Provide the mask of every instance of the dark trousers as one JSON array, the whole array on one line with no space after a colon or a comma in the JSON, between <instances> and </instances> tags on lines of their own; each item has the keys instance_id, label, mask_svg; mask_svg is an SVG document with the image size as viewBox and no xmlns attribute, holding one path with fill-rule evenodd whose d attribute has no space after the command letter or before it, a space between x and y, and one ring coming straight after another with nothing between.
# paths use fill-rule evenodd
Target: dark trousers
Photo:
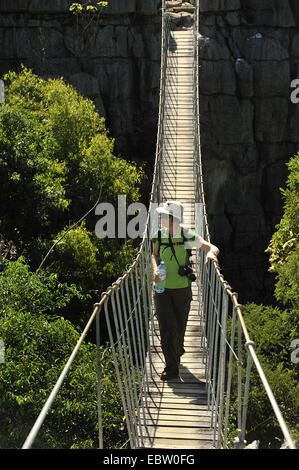
<instances>
[{"instance_id":1,"label":"dark trousers","mask_svg":"<svg viewBox=\"0 0 299 470\"><path fill-rule=\"evenodd\" d=\"M192 296L191 286L185 288L171 289L167 289L162 293L158 293L154 292L154 303L159 325L162 351L164 356L166 365L165 369L167 373L178 373L178 365L180 356L184 353L184 338Z\"/></svg>"}]
</instances>

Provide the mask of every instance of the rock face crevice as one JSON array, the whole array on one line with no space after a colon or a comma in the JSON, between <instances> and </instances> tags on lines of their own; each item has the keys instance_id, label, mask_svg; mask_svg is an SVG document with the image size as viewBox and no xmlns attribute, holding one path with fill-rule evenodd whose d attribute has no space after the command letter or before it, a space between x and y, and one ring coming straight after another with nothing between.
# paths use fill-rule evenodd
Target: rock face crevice
<instances>
[{"instance_id":1,"label":"rock face crevice","mask_svg":"<svg viewBox=\"0 0 299 470\"><path fill-rule=\"evenodd\" d=\"M267 273L268 258L264 251L283 210L279 187L284 185L287 174L286 162L297 152L299 140L299 105L291 101L291 82L299 76L299 3L295 0L200 0L200 86L201 138L204 167L206 199L212 240L221 248L221 263L225 277L240 294L240 301L267 301L271 290L272 277ZM44 78L62 76L83 94L93 99L98 110L106 119L107 125L116 141L116 151L132 160L147 160L150 166L154 159L157 125L159 94L161 22L159 0L110 0L110 5L96 24L91 23L86 32L67 11L71 0L0 0L0 76L12 69L19 70L22 63ZM171 0L173 20L176 25L190 25L194 1ZM147 190L151 187L149 174Z\"/></svg>"}]
</instances>

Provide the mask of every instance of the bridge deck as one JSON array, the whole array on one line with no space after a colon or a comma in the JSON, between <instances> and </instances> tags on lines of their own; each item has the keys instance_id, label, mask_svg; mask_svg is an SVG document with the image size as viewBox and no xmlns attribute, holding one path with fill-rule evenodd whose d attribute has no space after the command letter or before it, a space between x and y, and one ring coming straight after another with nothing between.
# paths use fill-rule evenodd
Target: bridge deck
<instances>
[{"instance_id":1,"label":"bridge deck","mask_svg":"<svg viewBox=\"0 0 299 470\"><path fill-rule=\"evenodd\" d=\"M198 300L196 296L196 284L194 284L194 294L188 321L185 339L185 354L181 357L180 372L180 379L164 382L160 379L160 375L164 368L164 361L161 349L158 324L157 320L154 321L153 329L150 333L151 337L151 353L152 365L147 364L147 373L149 383L144 405L145 415L142 419L143 444L145 448L180 449L201 449L213 447L213 430L211 426L211 412L208 408L205 374L205 366L203 360L204 352L201 346L200 325L200 319L198 313Z\"/></svg>"},{"instance_id":2,"label":"bridge deck","mask_svg":"<svg viewBox=\"0 0 299 470\"><path fill-rule=\"evenodd\" d=\"M185 352L180 363L180 380L164 382L159 377L165 366L160 344L159 329L156 317L150 333L151 343L151 366L149 356L147 365L148 387L144 405L145 414L141 419L143 445L147 448L179 449L196 448L213 448L213 429L211 425L211 412L208 408L205 378L204 352L201 343L198 290L197 284L193 283L193 297L185 337ZM194 228L194 158L193 154L194 138L193 105L193 29L172 31L169 45L166 76L166 87L164 125L165 139L163 157L163 166L161 187L163 199L178 200L185 204L187 209L184 222Z\"/></svg>"}]
</instances>

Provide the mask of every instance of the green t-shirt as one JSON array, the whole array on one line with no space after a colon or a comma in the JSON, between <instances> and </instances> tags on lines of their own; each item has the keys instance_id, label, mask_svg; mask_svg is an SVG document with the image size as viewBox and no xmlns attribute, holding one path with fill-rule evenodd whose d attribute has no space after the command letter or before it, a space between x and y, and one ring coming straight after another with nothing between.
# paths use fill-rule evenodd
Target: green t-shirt
<instances>
[{"instance_id":1,"label":"green t-shirt","mask_svg":"<svg viewBox=\"0 0 299 470\"><path fill-rule=\"evenodd\" d=\"M167 228L161 228L161 243L159 256L161 261L164 261L167 269L166 280L166 288L184 288L190 285L191 281L186 276L182 276L178 274L179 267L178 262L181 266L185 266L188 262L188 254L187 249L190 249L195 246L200 247L203 241L203 239L195 232L189 229L184 228L185 243L175 245L176 242L183 242L184 240L183 236L170 237L173 243L177 261L176 260L169 245L169 233ZM159 246L158 236L158 232L155 232L151 239L154 245ZM201 242L197 242L199 238Z\"/></svg>"}]
</instances>

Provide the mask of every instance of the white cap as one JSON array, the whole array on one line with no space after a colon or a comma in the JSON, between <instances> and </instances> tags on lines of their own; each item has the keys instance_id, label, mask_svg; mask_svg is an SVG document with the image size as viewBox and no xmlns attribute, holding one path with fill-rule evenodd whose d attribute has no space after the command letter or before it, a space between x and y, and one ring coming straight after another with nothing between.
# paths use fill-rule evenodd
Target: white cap
<instances>
[{"instance_id":1,"label":"white cap","mask_svg":"<svg viewBox=\"0 0 299 470\"><path fill-rule=\"evenodd\" d=\"M166 201L159 207L155 210L160 214L164 214L173 216L173 218L177 219L179 222L183 222L183 216L184 208L183 204L177 201Z\"/></svg>"}]
</instances>

